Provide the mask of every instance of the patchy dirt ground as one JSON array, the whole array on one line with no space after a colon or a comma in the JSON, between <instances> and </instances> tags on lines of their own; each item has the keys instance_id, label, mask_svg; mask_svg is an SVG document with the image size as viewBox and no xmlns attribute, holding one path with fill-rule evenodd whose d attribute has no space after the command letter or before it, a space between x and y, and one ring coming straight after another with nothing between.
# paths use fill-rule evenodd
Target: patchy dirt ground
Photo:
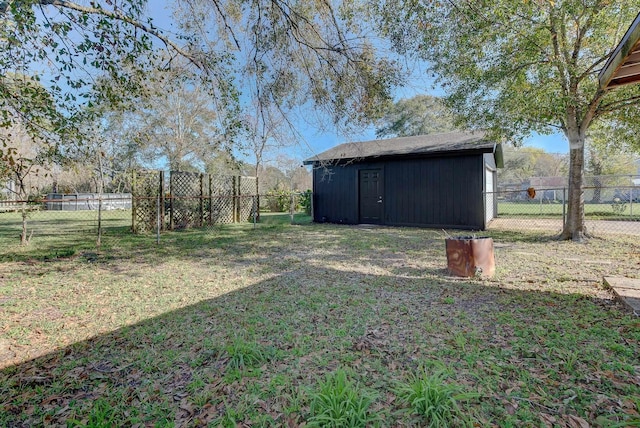
<instances>
[{"instance_id":1,"label":"patchy dirt ground","mask_svg":"<svg viewBox=\"0 0 640 428\"><path fill-rule=\"evenodd\" d=\"M502 231L507 230L523 231L549 233L549 232L559 234L562 229L562 219L556 219L518 218L497 218L492 220L489 226L490 230ZM640 221L622 221L600 220L586 220L586 226L590 232L600 236L609 235L617 235L640 236Z\"/></svg>"}]
</instances>

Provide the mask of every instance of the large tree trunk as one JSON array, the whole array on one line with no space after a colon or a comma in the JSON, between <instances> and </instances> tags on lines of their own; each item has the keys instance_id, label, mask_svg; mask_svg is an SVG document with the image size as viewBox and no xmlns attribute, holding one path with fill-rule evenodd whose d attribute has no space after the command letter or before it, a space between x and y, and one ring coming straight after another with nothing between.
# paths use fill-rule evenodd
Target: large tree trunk
<instances>
[{"instance_id":1,"label":"large tree trunk","mask_svg":"<svg viewBox=\"0 0 640 428\"><path fill-rule=\"evenodd\" d=\"M567 217L565 226L559 238L567 240L571 239L579 242L584 240L587 235L584 212L584 192L583 188L585 147L585 137L583 133L577 131L566 134L569 140L570 148L569 184Z\"/></svg>"}]
</instances>

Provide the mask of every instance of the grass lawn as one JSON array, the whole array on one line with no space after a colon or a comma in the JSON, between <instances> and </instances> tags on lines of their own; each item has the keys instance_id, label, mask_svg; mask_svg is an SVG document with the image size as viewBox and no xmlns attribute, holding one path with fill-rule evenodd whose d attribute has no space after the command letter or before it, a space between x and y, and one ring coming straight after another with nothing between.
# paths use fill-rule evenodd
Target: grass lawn
<instances>
[{"instance_id":1,"label":"grass lawn","mask_svg":"<svg viewBox=\"0 0 640 428\"><path fill-rule=\"evenodd\" d=\"M622 309L602 286L602 275L640 277L640 243L635 237L611 236L576 245L522 233L490 232L496 244L497 275L491 279L449 277L447 272L443 232L421 229L355 227L319 224L287 225L287 216L265 216L259 226L244 224L163 234L159 247L147 238L126 237L98 252L81 248L56 257L34 246L23 249L0 246L0 426L435 426L558 427L603 426L640 426L640 320Z\"/></svg>"},{"instance_id":2,"label":"grass lawn","mask_svg":"<svg viewBox=\"0 0 640 428\"><path fill-rule=\"evenodd\" d=\"M498 212L500 216L537 217L561 217L563 213L563 207L562 203L544 203L542 204L538 201L512 202L498 201ZM584 203L585 216L589 219L602 219L632 221L640 221L640 203L634 203L632 208L629 202L619 206L616 205L617 213L614 209L613 204L609 203L603 203L599 204L591 203Z\"/></svg>"},{"instance_id":3,"label":"grass lawn","mask_svg":"<svg viewBox=\"0 0 640 428\"><path fill-rule=\"evenodd\" d=\"M98 212L89 210L83 211L59 211L35 210L27 213L27 234L32 245L26 249L28 253L35 250L41 253L50 252L55 255L57 251L72 249L77 250L95 248L98 230ZM0 260L10 253L23 251L19 247L22 224L22 216L20 212L0 212L0 247L6 250L0 252ZM103 236L127 240L132 238L130 233L132 220L130 210L106 210L101 213L101 224Z\"/></svg>"}]
</instances>

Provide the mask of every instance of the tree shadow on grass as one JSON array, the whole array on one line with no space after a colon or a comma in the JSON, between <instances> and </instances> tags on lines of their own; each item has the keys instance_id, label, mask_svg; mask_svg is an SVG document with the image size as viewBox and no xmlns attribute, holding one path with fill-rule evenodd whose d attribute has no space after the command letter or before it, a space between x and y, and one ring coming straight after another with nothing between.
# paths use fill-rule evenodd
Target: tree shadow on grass
<instances>
[{"instance_id":1,"label":"tree shadow on grass","mask_svg":"<svg viewBox=\"0 0 640 428\"><path fill-rule=\"evenodd\" d=\"M427 282L420 278L347 272L316 266L312 269L290 269L261 282L82 341L29 361L21 361L0 371L0 425L13 427L47 425L168 425L189 426L244 423L248 425L292 426L300 424L309 416L309 395L319 378L339 367L347 369L350 375L379 397L377 408L386 425L407 425L412 421L392 395L397 382L437 361L455 369L450 378L482 396L468 408L481 422L504 420L523 423L531 422L531 413L555 411L560 419L563 411L589 418L623 412L624 397L640 392L631 372L640 348L633 320L608 301L570 295L502 289L475 281L456 281L445 278ZM566 389L582 392L566 405ZM521 410L503 406L518 396ZM604 390L608 399L593 405ZM515 392L505 391L504 385L515 385ZM546 394L544 401L538 394L542 388Z\"/></svg>"},{"instance_id":2,"label":"tree shadow on grass","mask_svg":"<svg viewBox=\"0 0 640 428\"><path fill-rule=\"evenodd\" d=\"M497 230L493 229L485 232L485 235L491 237L496 241L500 241L514 243L541 243L558 241L558 233L540 232L517 231L503 230Z\"/></svg>"},{"instance_id":3,"label":"tree shadow on grass","mask_svg":"<svg viewBox=\"0 0 640 428\"><path fill-rule=\"evenodd\" d=\"M105 269L122 272L123 263L140 266L152 265L160 267L170 261L181 260L187 262L200 261L207 264L231 260L243 264L294 257L303 262L312 257L320 257L328 261L340 261L352 256L360 261L383 265L393 263L393 258L403 257L412 252L442 260L440 266L445 266L445 236L441 230L427 229L382 227L364 231L358 227L342 225L312 224L300 226L282 225L262 225L254 229L250 224L217 226L205 229L189 229L181 231L162 233L159 245L154 234L121 234L121 230L107 230L102 237L102 245L100 249L95 248L96 237L91 234L68 234L47 239L34 238L32 245L25 247L15 245L0 251L0 262L22 262L66 260L70 258L78 261L76 265L67 267L68 272L83 269L86 263L97 264ZM519 245L540 244L555 241L552 237L536 234L490 231L484 235L493 237L496 252ZM442 275L442 271L438 269L427 272L421 267L423 274ZM282 241L288 242L289 247L282 251ZM457 235L455 231L448 231L452 235ZM467 230L460 234L470 234Z\"/></svg>"}]
</instances>

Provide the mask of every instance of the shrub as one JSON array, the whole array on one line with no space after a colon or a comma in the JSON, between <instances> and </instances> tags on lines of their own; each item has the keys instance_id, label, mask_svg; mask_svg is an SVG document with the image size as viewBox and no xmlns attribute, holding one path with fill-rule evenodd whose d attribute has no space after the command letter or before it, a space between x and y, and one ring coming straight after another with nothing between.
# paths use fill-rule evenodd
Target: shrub
<instances>
[{"instance_id":1,"label":"shrub","mask_svg":"<svg viewBox=\"0 0 640 428\"><path fill-rule=\"evenodd\" d=\"M305 211L303 212L307 215L311 215L312 201L312 193L311 189L301 193L299 199L299 207Z\"/></svg>"},{"instance_id":2,"label":"shrub","mask_svg":"<svg viewBox=\"0 0 640 428\"><path fill-rule=\"evenodd\" d=\"M274 189L266 192L266 203L267 209L271 212L288 212L290 209L291 197L291 193L286 190L282 190Z\"/></svg>"}]
</instances>

